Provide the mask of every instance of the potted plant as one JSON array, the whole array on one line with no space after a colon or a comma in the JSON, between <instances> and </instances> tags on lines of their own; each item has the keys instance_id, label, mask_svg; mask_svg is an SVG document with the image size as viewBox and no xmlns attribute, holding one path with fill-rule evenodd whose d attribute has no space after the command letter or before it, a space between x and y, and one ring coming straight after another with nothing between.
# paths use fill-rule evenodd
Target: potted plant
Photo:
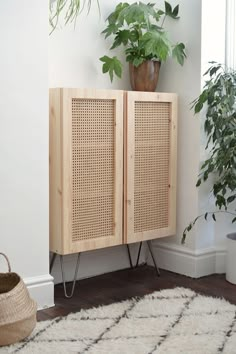
<instances>
[{"instance_id":1,"label":"potted plant","mask_svg":"<svg viewBox=\"0 0 236 354\"><path fill-rule=\"evenodd\" d=\"M112 50L120 46L125 48L126 61L129 62L130 70L130 75L131 85L134 90L143 91L155 91L161 61L166 61L168 57L172 57L176 59L179 64L183 65L186 56L185 51L185 45L182 43L172 44L164 27L166 17L176 20L180 18L178 17L179 9L179 4L173 10L169 3L165 0L165 10L157 9L154 3L145 4L140 1L132 4L124 3L119 3L111 14L107 17L107 26L102 33L107 37L113 36L113 43L110 49ZM110 57L105 55L99 59L103 62L102 73L109 73L111 82L115 73L120 79L122 75L122 66L121 62L116 56Z\"/></svg>"},{"instance_id":2,"label":"potted plant","mask_svg":"<svg viewBox=\"0 0 236 354\"><path fill-rule=\"evenodd\" d=\"M205 74L208 78L201 94L193 103L194 112L198 113L204 109L206 109L204 116L204 130L206 135L207 141L205 148L208 156L201 166L199 177L196 186L198 187L209 179L209 176L213 176L213 181L211 193L215 204L216 210L207 212L196 217L184 230L182 239L182 243L185 243L186 236L200 218L207 220L211 218L216 222L216 215L220 213L228 213L232 219L232 223L236 223L236 211L234 203L236 199L236 70L228 69L222 65L212 61L211 65ZM230 255L234 247L233 259L236 266L236 233L227 235L227 241L230 245L228 255ZM226 277L230 281L236 283L236 274L234 266L234 275L231 274L231 268L232 258L227 257Z\"/></svg>"}]
</instances>

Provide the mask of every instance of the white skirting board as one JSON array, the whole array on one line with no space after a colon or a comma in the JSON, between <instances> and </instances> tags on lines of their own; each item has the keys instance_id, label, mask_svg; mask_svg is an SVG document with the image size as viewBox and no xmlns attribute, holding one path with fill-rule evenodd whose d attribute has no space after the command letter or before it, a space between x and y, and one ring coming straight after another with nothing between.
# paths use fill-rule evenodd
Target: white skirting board
<instances>
[{"instance_id":1,"label":"white skirting board","mask_svg":"<svg viewBox=\"0 0 236 354\"><path fill-rule=\"evenodd\" d=\"M152 244L157 263L159 268L171 271L176 273L185 275L190 277L197 278L208 275L218 273L225 273L225 261L226 253L225 249L211 248L195 251L179 245L175 244L154 241ZM149 256L148 264L152 265L152 261Z\"/></svg>"},{"instance_id":2,"label":"white skirting board","mask_svg":"<svg viewBox=\"0 0 236 354\"><path fill-rule=\"evenodd\" d=\"M78 279L88 278L91 277L130 267L127 249L126 245L121 246L106 248L89 252L84 252L81 254L80 265L78 275ZM59 257L57 257L53 269L52 276L49 274L23 279L29 291L31 296L38 304L38 310L54 306L54 284L61 283L62 281ZM74 277L74 273L76 260L76 255L69 255L64 257L65 275L66 281L72 281ZM138 244L130 244L130 250L133 263L135 265L138 249ZM146 262L146 254L145 247L143 247L140 257L140 263Z\"/></svg>"},{"instance_id":3,"label":"white skirting board","mask_svg":"<svg viewBox=\"0 0 236 354\"><path fill-rule=\"evenodd\" d=\"M53 277L49 274L45 274L45 275L28 278L23 279L27 287L32 298L36 301L38 306L38 310L51 307L54 306L54 284Z\"/></svg>"},{"instance_id":4,"label":"white skirting board","mask_svg":"<svg viewBox=\"0 0 236 354\"><path fill-rule=\"evenodd\" d=\"M225 249L220 249L212 248L199 251L194 251L180 245L154 241L153 244L153 249L159 268L167 270L195 278L217 273L225 273L225 261L226 253ZM79 272L78 279L86 278L129 267L129 264L126 246L119 246L108 249L103 249L82 254ZM23 279L32 297L38 303L38 309L48 308L54 306L54 277L56 283L61 283L61 272L58 257L53 270L53 277L49 274ZM66 281L71 281L73 277L76 257L72 255L65 257L65 271ZM134 264L137 256L138 244L130 245L133 262ZM140 263L145 262L147 253L145 246L140 257ZM149 256L148 263L152 266L152 261Z\"/></svg>"}]
</instances>

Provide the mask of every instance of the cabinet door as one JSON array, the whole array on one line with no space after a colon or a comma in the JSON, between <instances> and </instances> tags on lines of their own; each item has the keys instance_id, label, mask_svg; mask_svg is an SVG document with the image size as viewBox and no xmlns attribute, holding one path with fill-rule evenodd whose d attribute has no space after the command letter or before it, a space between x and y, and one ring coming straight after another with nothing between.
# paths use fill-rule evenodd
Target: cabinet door
<instances>
[{"instance_id":1,"label":"cabinet door","mask_svg":"<svg viewBox=\"0 0 236 354\"><path fill-rule=\"evenodd\" d=\"M61 163L62 185L62 227L60 248L56 253L66 254L89 250L116 245L122 243L123 163L123 91L65 89L61 89Z\"/></svg>"},{"instance_id":2,"label":"cabinet door","mask_svg":"<svg viewBox=\"0 0 236 354\"><path fill-rule=\"evenodd\" d=\"M125 242L129 243L147 240L172 235L175 233L176 223L176 151L177 97L175 94L134 92L128 92L126 96L127 100L126 105L125 136L125 174L124 197L124 218Z\"/></svg>"}]
</instances>

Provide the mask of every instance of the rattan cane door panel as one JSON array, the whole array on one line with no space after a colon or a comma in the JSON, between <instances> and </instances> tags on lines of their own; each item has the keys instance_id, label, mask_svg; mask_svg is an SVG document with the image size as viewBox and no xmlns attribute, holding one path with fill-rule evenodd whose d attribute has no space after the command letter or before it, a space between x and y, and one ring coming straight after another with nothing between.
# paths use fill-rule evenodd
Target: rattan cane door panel
<instances>
[{"instance_id":1,"label":"rattan cane door panel","mask_svg":"<svg viewBox=\"0 0 236 354\"><path fill-rule=\"evenodd\" d=\"M62 100L63 106L62 125L63 129L62 136L63 143L62 148L63 161L62 166L63 183L62 192L63 197L62 216L63 221L62 225L63 249L59 253L63 254L72 253L116 245L122 243L122 214L123 172L123 91L117 91L62 89Z\"/></svg>"},{"instance_id":2,"label":"rattan cane door panel","mask_svg":"<svg viewBox=\"0 0 236 354\"><path fill-rule=\"evenodd\" d=\"M175 218L176 200L175 196L176 182L176 96L171 94L149 93L127 92L127 123L126 138L127 154L126 167L125 206L124 210L125 216L125 240L129 243L172 235L175 230Z\"/></svg>"},{"instance_id":3,"label":"rattan cane door panel","mask_svg":"<svg viewBox=\"0 0 236 354\"><path fill-rule=\"evenodd\" d=\"M112 235L114 222L113 218L114 196L114 164L115 160L114 151L114 114L115 104L114 100L84 99L77 99L73 98L72 101L72 242L89 239L105 237Z\"/></svg>"}]
</instances>

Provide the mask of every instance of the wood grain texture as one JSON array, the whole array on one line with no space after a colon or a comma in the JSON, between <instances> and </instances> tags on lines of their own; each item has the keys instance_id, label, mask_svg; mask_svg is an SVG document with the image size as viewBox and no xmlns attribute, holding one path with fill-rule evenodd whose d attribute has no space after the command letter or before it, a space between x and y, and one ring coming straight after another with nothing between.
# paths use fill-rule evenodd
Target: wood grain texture
<instances>
[{"instance_id":1,"label":"wood grain texture","mask_svg":"<svg viewBox=\"0 0 236 354\"><path fill-rule=\"evenodd\" d=\"M141 92L128 92L107 90L62 88L50 90L50 251L61 254L70 254L100 248L169 236L175 233L176 217L176 165L177 143L177 98L176 94Z\"/></svg>"},{"instance_id":2,"label":"wood grain texture","mask_svg":"<svg viewBox=\"0 0 236 354\"><path fill-rule=\"evenodd\" d=\"M61 142L62 138L61 115L61 111L62 107L61 102L61 89L50 89L49 94L50 113L49 116L49 217L50 221L49 225L50 243L50 250L57 253L59 250L63 249L62 224L62 165L61 163L62 159Z\"/></svg>"},{"instance_id":3,"label":"wood grain texture","mask_svg":"<svg viewBox=\"0 0 236 354\"><path fill-rule=\"evenodd\" d=\"M56 228L55 223L61 223L61 233L51 232L51 246L50 250L63 255L122 244L123 172L123 91L72 89L51 89L51 97L57 93L61 101L50 99L50 106L57 105L57 107L51 108L50 112L60 110L60 134L58 129L53 129L51 134L59 134L60 138L57 145L51 154L60 152L60 165L52 164L52 174L61 176L61 218L50 218L51 230ZM59 138L50 136L53 141Z\"/></svg>"},{"instance_id":4,"label":"wood grain texture","mask_svg":"<svg viewBox=\"0 0 236 354\"><path fill-rule=\"evenodd\" d=\"M177 121L178 117L177 102L177 96L173 94L171 106L171 110L170 135L170 158L169 167L170 165L169 174L169 186L170 190L169 195L169 206L170 204L169 213L169 218L170 222L169 226L170 230L169 231L171 235L174 235L176 231L176 205L177 183L177 129L178 126Z\"/></svg>"},{"instance_id":5,"label":"wood grain texture","mask_svg":"<svg viewBox=\"0 0 236 354\"><path fill-rule=\"evenodd\" d=\"M129 243L141 241L173 235L175 233L176 215L176 157L177 148L176 144L177 124L177 98L176 94L162 93L132 92L127 92L127 121L126 144L127 144L126 181L124 201L125 205L125 220L126 220L124 233L125 242Z\"/></svg>"}]
</instances>

